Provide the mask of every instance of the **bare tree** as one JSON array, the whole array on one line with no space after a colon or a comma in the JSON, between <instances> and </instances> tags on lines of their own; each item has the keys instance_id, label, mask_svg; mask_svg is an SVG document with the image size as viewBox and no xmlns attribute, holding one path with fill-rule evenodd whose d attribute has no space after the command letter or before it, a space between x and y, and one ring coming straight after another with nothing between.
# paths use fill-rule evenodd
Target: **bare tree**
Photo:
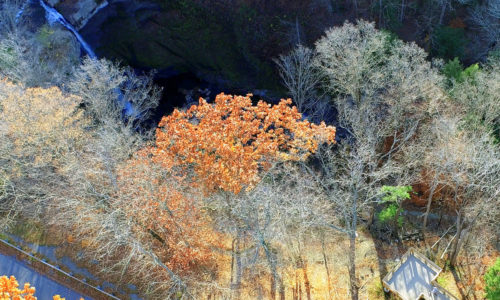
<instances>
[{"instance_id":1,"label":"bare tree","mask_svg":"<svg viewBox=\"0 0 500 300\"><path fill-rule=\"evenodd\" d=\"M484 241L489 240L494 236L498 229L494 221L498 216L498 185L499 155L498 148L494 143L494 139L498 137L498 126L500 122L498 77L500 73L498 59L492 58L482 69L468 77L462 82L455 82L451 90L451 94L455 101L452 105L444 109L432 130L436 137L433 148L427 155L426 166L433 174L431 181L432 191L439 189L446 194L447 205L456 215L455 229L457 233L452 237L450 259L453 265L457 264L457 258L463 245L485 245ZM493 233L489 236L482 234L469 234L477 231L478 227ZM429 196L426 216L430 210L433 194L432 192Z\"/></svg>"},{"instance_id":2,"label":"bare tree","mask_svg":"<svg viewBox=\"0 0 500 300\"><path fill-rule=\"evenodd\" d=\"M278 67L280 76L292 99L300 112L306 112L314 106L314 102L316 97L316 89L319 82L319 77L313 64L314 56L315 56L314 51L306 47L299 45L288 54L286 55L280 55L279 58L274 60Z\"/></svg>"},{"instance_id":3,"label":"bare tree","mask_svg":"<svg viewBox=\"0 0 500 300\"><path fill-rule=\"evenodd\" d=\"M163 299L175 297L188 298L196 298L190 293L201 284L205 274L201 268L196 276L181 274L181 270L173 268L166 241L179 234L171 232L175 227L165 227L165 218L169 218L174 224L183 222L182 215L177 212L179 208L174 206L167 200L174 191L179 188L178 184L173 178L170 170L160 165L135 163L131 161L121 161L114 172L117 176L114 183L108 176L109 171L102 167L101 156L90 153L83 157L68 171L71 175L71 189L59 198L57 207L53 212L52 224L62 226L78 240L84 241L85 259L94 259L99 261L98 271L119 283L132 283L138 286L142 293L153 299ZM158 203L157 207L152 208L153 203ZM182 239L177 247L181 248ZM62 225L60 219L66 220ZM191 198L196 193L190 193ZM186 243L187 248L192 246Z\"/></svg>"},{"instance_id":4,"label":"bare tree","mask_svg":"<svg viewBox=\"0 0 500 300\"><path fill-rule=\"evenodd\" d=\"M121 68L117 65L105 60L94 60L86 57L79 69L75 71L73 78L67 85L70 91L82 98L82 103L85 107L85 113L92 121L94 132L99 137L89 150L102 159L112 183L117 180L113 179L116 175L114 171L118 163L130 158L133 153L141 148L148 134L142 126L158 103L160 90L153 85L151 77L145 76L137 76L130 68Z\"/></svg>"},{"instance_id":5,"label":"bare tree","mask_svg":"<svg viewBox=\"0 0 500 300\"><path fill-rule=\"evenodd\" d=\"M483 68L471 76L465 78L465 81L461 83L455 83L451 91L453 98L461 105L456 109L460 109L464 115L468 115L468 126L473 127L480 127L485 126L492 130L497 130L496 135L500 134L497 129L500 125L500 59L492 57L483 67Z\"/></svg>"},{"instance_id":6,"label":"bare tree","mask_svg":"<svg viewBox=\"0 0 500 300\"><path fill-rule=\"evenodd\" d=\"M81 65L74 73L73 78L68 85L70 91L82 97L83 103L87 109L87 114L99 124L104 124L114 122L132 128L136 122L142 122L148 119L153 110L158 104L160 90L152 84L152 75L138 76L131 68L121 67L117 64L104 59L96 60L86 57Z\"/></svg>"},{"instance_id":7,"label":"bare tree","mask_svg":"<svg viewBox=\"0 0 500 300\"><path fill-rule=\"evenodd\" d=\"M478 30L480 34L483 41L487 43L487 50L497 49L500 42L500 1L496 0L489 0L484 3L477 5L470 10L469 14L469 18Z\"/></svg>"},{"instance_id":8,"label":"bare tree","mask_svg":"<svg viewBox=\"0 0 500 300\"><path fill-rule=\"evenodd\" d=\"M19 24L19 19L18 14L22 7L24 2L21 0L4 0L0 5L0 36L15 33L22 27L22 24Z\"/></svg>"},{"instance_id":9,"label":"bare tree","mask_svg":"<svg viewBox=\"0 0 500 300\"><path fill-rule=\"evenodd\" d=\"M233 250L238 252L234 268L234 283L243 281L243 270L253 269L260 265L267 266L271 281L270 288L270 295L274 300L277 293L283 300L285 288L281 270L288 268L291 260L295 265L303 269L307 277L307 261L302 247L310 238L311 232L322 227L329 222L330 205L319 191L313 178L305 172L289 163L279 164L272 168L258 185L250 191L229 197L223 194L216 194L206 200L206 205L221 212L213 215L214 221L218 229L235 235L239 232L245 245ZM306 292L310 297L312 288L311 283L306 282Z\"/></svg>"},{"instance_id":10,"label":"bare tree","mask_svg":"<svg viewBox=\"0 0 500 300\"><path fill-rule=\"evenodd\" d=\"M20 33L11 33L4 35L0 34L0 75L7 77L16 82L22 83L27 86L41 86L48 87L54 85L60 86L67 81L74 68L79 63L80 47L76 40L70 33L59 28L52 28L44 26L37 33L33 34L28 32Z\"/></svg>"},{"instance_id":11,"label":"bare tree","mask_svg":"<svg viewBox=\"0 0 500 300\"><path fill-rule=\"evenodd\" d=\"M41 86L48 87L52 85L60 86L67 80L73 69L79 62L80 46L72 34L60 27L44 25L34 31L28 28L20 14L29 1L7 0L0 3L0 75L5 76L16 82L22 83L27 86Z\"/></svg>"},{"instance_id":12,"label":"bare tree","mask_svg":"<svg viewBox=\"0 0 500 300\"><path fill-rule=\"evenodd\" d=\"M2 204L1 213L8 217L13 215L36 218L49 207L53 205L52 201L57 193L65 189L65 178L59 171L64 167L65 157L75 149L81 147L88 135L83 129L85 121L78 109L78 98L71 95L65 95L57 88L44 89L38 88L26 88L4 81L0 81L0 177L3 185L1 198Z\"/></svg>"},{"instance_id":13,"label":"bare tree","mask_svg":"<svg viewBox=\"0 0 500 300\"><path fill-rule=\"evenodd\" d=\"M439 84L441 79L437 72L426 59L425 52L413 44L406 44L400 41L391 42L385 33L377 31L372 23L359 21L357 25L346 23L343 27L330 29L324 37L315 44L318 54L316 63L325 77L324 87L332 94L338 112L339 126L347 131L347 138L339 142L338 150L322 152L319 159L323 175L317 178L332 203L340 223L332 226L347 234L350 240L349 259L349 269L352 299L358 299L358 288L355 267L355 248L356 230L359 223L359 215L377 200L382 185L410 185L418 176L425 147L415 147L416 144L422 145L419 133L424 132L428 114L434 106L434 102L443 96Z\"/></svg>"},{"instance_id":14,"label":"bare tree","mask_svg":"<svg viewBox=\"0 0 500 300\"><path fill-rule=\"evenodd\" d=\"M469 237L470 232L474 230L479 223L485 225L484 229L491 226L498 217L498 201L500 194L500 152L492 139L491 132L476 127L473 132L464 131L462 122L458 117L444 118L438 122L438 126L435 130L441 132L440 141L430 154L432 158L430 167L438 174L433 179L444 189L448 191L447 204L455 213L455 225L456 233L452 238L450 256L450 261L453 266L457 265L457 257L464 243Z\"/></svg>"},{"instance_id":15,"label":"bare tree","mask_svg":"<svg viewBox=\"0 0 500 300\"><path fill-rule=\"evenodd\" d=\"M425 164L427 172L429 176L430 189L427 204L426 211L424 215L423 228L425 232L432 203L434 197L445 189L446 185L440 184L443 176L442 169L437 163L448 160L450 156L448 143L452 140L454 135L458 135L457 123L459 123L470 131L482 132L486 129L487 131L491 130L493 135L498 136L498 126L500 123L499 96L499 63L497 59L491 59L487 65L481 70L470 76L465 77L464 82L454 82L451 91L454 102L452 105L441 105L440 109L441 113L437 115L436 119L430 128L429 133L434 138L430 138L428 144L431 150L427 152ZM455 119L450 119L451 114L455 116Z\"/></svg>"}]
</instances>

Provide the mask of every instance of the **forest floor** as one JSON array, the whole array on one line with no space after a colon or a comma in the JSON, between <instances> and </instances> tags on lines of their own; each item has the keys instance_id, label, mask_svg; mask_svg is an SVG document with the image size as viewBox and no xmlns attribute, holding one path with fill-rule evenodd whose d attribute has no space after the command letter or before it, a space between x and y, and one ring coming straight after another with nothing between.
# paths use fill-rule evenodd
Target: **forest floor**
<instances>
[{"instance_id":1,"label":"forest floor","mask_svg":"<svg viewBox=\"0 0 500 300\"><path fill-rule=\"evenodd\" d=\"M349 299L348 255L349 241L344 235L336 234L328 234L323 247L318 236L307 240L316 241L300 245L303 264L296 261L284 261L280 270L284 285L285 299L308 299L308 290L312 299L325 299L338 300ZM386 243L376 239L366 230L358 230L359 235L356 242L356 270L358 281L360 299L381 300L396 299L396 297L384 293L381 280L398 263L398 259L412 246L425 255L425 242ZM450 269L447 265L446 260L438 256L433 259L443 270L436 281L459 299L482 299L484 284L482 277L488 266L492 265L499 254L495 252L489 256L479 257L477 261L463 261L457 269ZM260 259L260 263L253 265L245 271L241 294L241 299L269 299L272 282L268 266L265 259ZM12 233L30 243L41 245L56 245L67 244L61 233L54 230L45 230L41 224L20 222L14 229ZM230 294L231 270L231 257L229 250L226 255L220 255L218 260L219 272L216 285L222 287L223 292L212 294L212 299L223 298ZM78 267L86 268L93 274L97 274L96 265L76 260ZM58 256L73 256L66 246L57 251ZM226 243L230 251L230 239ZM431 237L427 243L434 243ZM287 257L295 257L288 252ZM328 271L325 265L325 257L327 261ZM278 289L275 294L280 294Z\"/></svg>"},{"instance_id":2,"label":"forest floor","mask_svg":"<svg viewBox=\"0 0 500 300\"><path fill-rule=\"evenodd\" d=\"M348 261L347 251L349 247L349 240L341 235L335 235L325 242L325 252L330 274L330 279L327 273L321 243L310 243L302 249L307 266L300 268L289 267L282 273L285 287L285 299L308 299L307 292L307 281L312 299L340 300L349 299L349 281L347 265ZM424 242L387 243L374 239L369 232L360 231L356 243L356 269L359 289L359 299L381 300L398 299L396 296L384 293L382 285L382 278L395 267L402 255L411 247L425 255L426 246ZM438 283L459 299L483 299L484 283L482 279L486 268L493 264L499 253L494 253L490 256L480 258L482 263L462 261L456 269L450 269L445 259L435 258L434 260L443 270L437 278ZM243 299L269 299L271 280L267 269L260 272L254 272L254 278L245 281L251 285L243 286ZM230 271L228 267L226 271L219 279L227 283L230 279ZM230 267L230 256L226 264Z\"/></svg>"}]
</instances>

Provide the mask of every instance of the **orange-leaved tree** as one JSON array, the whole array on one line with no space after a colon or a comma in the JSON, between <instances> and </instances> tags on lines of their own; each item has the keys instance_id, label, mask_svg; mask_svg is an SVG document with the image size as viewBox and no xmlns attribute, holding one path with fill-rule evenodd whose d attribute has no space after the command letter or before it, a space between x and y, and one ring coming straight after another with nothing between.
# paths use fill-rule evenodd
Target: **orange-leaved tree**
<instances>
[{"instance_id":1,"label":"orange-leaved tree","mask_svg":"<svg viewBox=\"0 0 500 300\"><path fill-rule=\"evenodd\" d=\"M324 124L317 125L304 120L296 107L292 107L290 99L284 100L273 106L262 101L253 106L250 93L246 96L236 96L219 94L213 104L202 99L185 112L177 110L162 119L156 132L156 145L150 149L153 161L167 169L178 168L183 176L192 176L192 182L201 187L205 194L212 194L223 191L223 204L207 205L215 208L214 215L219 221L218 227L234 236L231 251L235 275L231 274L231 288L235 290L238 299L244 268L241 257L245 250L241 242L245 235L246 225L237 211L232 208L242 204L239 196L250 190L258 184L263 175L275 162L304 160L315 151L320 143L335 143L335 128Z\"/></svg>"},{"instance_id":2,"label":"orange-leaved tree","mask_svg":"<svg viewBox=\"0 0 500 300\"><path fill-rule=\"evenodd\" d=\"M256 105L252 105L251 94L244 96L236 96L220 94L215 98L215 103L211 104L200 98L199 104L193 106L185 112L177 110L162 119L156 133L156 146L152 149L156 161L167 166L177 165L193 169L206 192L222 190L237 194L244 188L252 188L260 179L259 173L269 168L274 161L291 160L302 160L315 151L320 143L335 143L335 128L324 124L317 125L305 120L295 107L290 106L291 100L284 100L273 106L261 100Z\"/></svg>"},{"instance_id":3,"label":"orange-leaved tree","mask_svg":"<svg viewBox=\"0 0 500 300\"><path fill-rule=\"evenodd\" d=\"M296 108L290 106L292 100L282 100L278 105L272 106L262 101L253 106L250 96L234 96L219 94L213 105L200 98L199 104L184 112L177 110L162 119L156 132L156 145L140 151L120 169L117 182L119 194L113 204L122 209L133 221L135 234L141 238L169 269L184 277L188 274L191 282L207 276L216 265L218 252L212 250L221 246L220 236L212 227L211 216L204 211L203 193L208 194L221 190L233 195L252 187L259 181L261 173L270 167L275 160L302 160L315 151L321 142L334 142L335 128L324 125L316 125L303 120Z\"/></svg>"},{"instance_id":4,"label":"orange-leaved tree","mask_svg":"<svg viewBox=\"0 0 500 300\"><path fill-rule=\"evenodd\" d=\"M0 276L0 300L11 300L9 299L18 300L36 300L36 297L34 297L35 289L34 287L30 287L30 283L25 283L24 287L21 291L19 288L19 284L14 276L10 276L10 278L6 276Z\"/></svg>"},{"instance_id":5,"label":"orange-leaved tree","mask_svg":"<svg viewBox=\"0 0 500 300\"><path fill-rule=\"evenodd\" d=\"M134 222L134 232L145 231L149 232L146 236L155 254L174 272L182 276L194 273L199 274L201 266L204 270L209 270L213 262L212 247L218 244L218 236L211 229L208 217L201 212L197 205L200 196L196 189L191 189L182 176L177 176L173 170L155 163L150 155L149 148L139 152L124 165L119 168L119 175L117 180L119 194L114 204L122 208Z\"/></svg>"},{"instance_id":6,"label":"orange-leaved tree","mask_svg":"<svg viewBox=\"0 0 500 300\"><path fill-rule=\"evenodd\" d=\"M28 283L24 283L24 287L21 291L19 288L19 284L14 276L6 277L8 276L0 276L0 300L35 300L38 298L34 296L35 288ZM53 296L53 300L63 300L66 298L61 298L60 295ZM83 298L79 299L83 300Z\"/></svg>"}]
</instances>

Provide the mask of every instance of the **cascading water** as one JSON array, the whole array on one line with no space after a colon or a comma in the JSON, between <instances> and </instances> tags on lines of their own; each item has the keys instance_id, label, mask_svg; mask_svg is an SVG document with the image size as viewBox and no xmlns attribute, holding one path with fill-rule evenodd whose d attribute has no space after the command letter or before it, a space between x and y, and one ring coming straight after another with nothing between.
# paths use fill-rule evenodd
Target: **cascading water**
<instances>
[{"instance_id":1,"label":"cascading water","mask_svg":"<svg viewBox=\"0 0 500 300\"><path fill-rule=\"evenodd\" d=\"M47 22L51 25L55 23L59 23L72 33L76 37L82 48L91 59L97 59L97 56L90 46L83 38L74 27L55 9L46 4L43 0L39 0L40 6L44 9ZM119 88L115 88L115 93L117 94L118 102L123 106L125 115L130 116L134 115L135 109L131 103L127 101L122 93ZM16 16L16 23L24 12L25 8L35 0L27 0L22 6L20 10ZM107 2L103 3L97 8L96 12L101 9L107 6Z\"/></svg>"},{"instance_id":2,"label":"cascading water","mask_svg":"<svg viewBox=\"0 0 500 300\"><path fill-rule=\"evenodd\" d=\"M72 32L79 42L81 46L85 51L89 57L93 59L97 59L97 57L90 46L89 46L78 32L57 10L47 5L43 0L39 0L40 4L45 11L46 19L49 23L51 25L55 23L58 23L62 25L67 29Z\"/></svg>"},{"instance_id":3,"label":"cascading water","mask_svg":"<svg viewBox=\"0 0 500 300\"><path fill-rule=\"evenodd\" d=\"M96 54L74 27L54 8L46 4L43 0L39 0L40 6L44 9L47 22L51 25L55 23L59 23L72 33L77 39L81 46L88 56L92 59L98 59ZM117 95L118 102L122 105L125 116L129 117L134 115L137 113L136 110L130 101L127 100L124 95L119 88L115 88L114 90ZM35 0L26 0L17 14L15 19L16 23L17 23L24 12L25 8ZM106 1L97 8L96 12L107 6L108 4ZM128 82L124 83L128 85Z\"/></svg>"},{"instance_id":4,"label":"cascading water","mask_svg":"<svg viewBox=\"0 0 500 300\"><path fill-rule=\"evenodd\" d=\"M24 12L24 11L29 4L32 3L32 0L26 0L21 7L19 11L16 15L15 20L16 23L18 23L20 18Z\"/></svg>"},{"instance_id":5,"label":"cascading water","mask_svg":"<svg viewBox=\"0 0 500 300\"><path fill-rule=\"evenodd\" d=\"M97 59L96 55L92 49L74 27L55 9L46 4L43 0L39 0L40 5L44 9L47 22L51 25L58 23L64 26L68 30L72 32L77 39L81 46L90 58ZM16 15L15 20L18 24L20 17L23 15L25 8L35 0L26 0ZM108 5L106 1L105 4L101 4L97 9L99 10Z\"/></svg>"}]
</instances>

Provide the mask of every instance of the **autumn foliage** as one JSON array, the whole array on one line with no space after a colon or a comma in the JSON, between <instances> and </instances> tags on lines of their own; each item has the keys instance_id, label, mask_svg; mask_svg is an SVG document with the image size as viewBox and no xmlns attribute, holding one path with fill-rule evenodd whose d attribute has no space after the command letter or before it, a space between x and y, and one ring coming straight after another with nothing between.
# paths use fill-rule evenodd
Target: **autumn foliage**
<instances>
[{"instance_id":1,"label":"autumn foliage","mask_svg":"<svg viewBox=\"0 0 500 300\"><path fill-rule=\"evenodd\" d=\"M10 279L6 276L0 276L0 300L35 300L38 298L34 297L35 289L34 287L30 287L30 283L25 283L24 287L21 291L19 288L19 284L14 276L10 276Z\"/></svg>"},{"instance_id":2,"label":"autumn foliage","mask_svg":"<svg viewBox=\"0 0 500 300\"><path fill-rule=\"evenodd\" d=\"M250 98L253 95L239 96L220 94L215 98L215 103L211 104L200 98L199 105L194 105L185 112L177 110L162 119L156 133L156 146L153 153L157 161L167 166L180 165L193 170L207 191L222 190L239 193L243 187L250 188L260 179L259 173L270 167L273 161L284 160L302 160L315 151L319 144L323 142L334 143L335 128L323 124L317 125L304 120L296 108L290 106L291 100L283 100L278 104L273 106L260 100L254 107Z\"/></svg>"},{"instance_id":3,"label":"autumn foliage","mask_svg":"<svg viewBox=\"0 0 500 300\"><path fill-rule=\"evenodd\" d=\"M212 227L210 218L203 208L203 196L218 190L238 193L244 188L251 188L260 178L260 173L270 167L272 162L280 160L302 160L315 151L320 142L334 142L335 128L302 121L302 117L295 107L290 106L291 100L283 100L277 105L273 106L261 101L254 107L249 96L235 96L220 94L212 105L201 98L199 104L186 111L175 110L171 115L163 118L156 132L156 144L152 147L143 149L119 169L118 184L119 197L123 198L119 205L136 222L135 232L146 231L151 234L144 235L152 244L154 251L168 267L179 274L193 273L201 268L208 270L215 265L214 248L219 248L221 237Z\"/></svg>"},{"instance_id":4,"label":"autumn foliage","mask_svg":"<svg viewBox=\"0 0 500 300\"><path fill-rule=\"evenodd\" d=\"M218 245L218 235L212 231L208 217L202 213L197 204L199 199L196 190L191 189L182 176L177 176L173 174L172 170L156 165L146 151L138 152L135 157L122 167L119 171L118 183L120 196L124 200L120 202L124 210L137 224L135 228L136 232L145 230L149 231L148 238L152 243L153 250L169 268L178 274L183 275L197 270L201 267L208 270L213 264L213 254L211 248Z\"/></svg>"},{"instance_id":5,"label":"autumn foliage","mask_svg":"<svg viewBox=\"0 0 500 300\"><path fill-rule=\"evenodd\" d=\"M21 291L19 288L19 284L14 276L6 277L8 276L0 276L0 300L35 300L38 298L34 296L35 291L35 287L31 287L29 283L25 283L24 287ZM53 296L53 300L65 300L65 298L60 297L60 295ZM83 298L79 299L83 300Z\"/></svg>"},{"instance_id":6,"label":"autumn foliage","mask_svg":"<svg viewBox=\"0 0 500 300\"><path fill-rule=\"evenodd\" d=\"M4 80L0 80L0 125L0 134L5 134L13 144L11 153L23 158L34 159L33 163L36 167L51 163L57 164L56 160L64 153L68 151L69 143L73 141L82 141L85 137L82 129L82 112L78 110L79 99L71 95L65 95L58 87L44 88L23 88Z\"/></svg>"}]
</instances>

